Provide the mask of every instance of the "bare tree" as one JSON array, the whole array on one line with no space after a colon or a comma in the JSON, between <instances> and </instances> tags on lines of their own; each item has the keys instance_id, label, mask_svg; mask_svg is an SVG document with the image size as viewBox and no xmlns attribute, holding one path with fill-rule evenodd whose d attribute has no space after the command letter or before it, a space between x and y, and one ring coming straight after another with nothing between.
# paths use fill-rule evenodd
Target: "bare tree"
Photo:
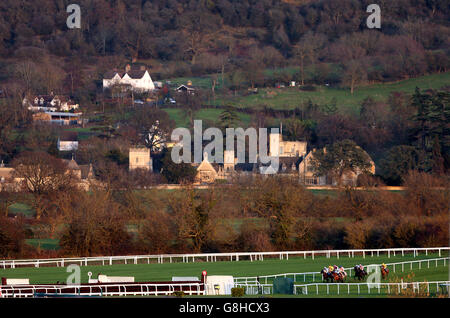
<instances>
[{"instance_id":1,"label":"bare tree","mask_svg":"<svg viewBox=\"0 0 450 318\"><path fill-rule=\"evenodd\" d=\"M367 72L363 64L359 61L355 60L351 60L345 64L344 81L345 82L350 86L350 91L353 96L353 94L356 87L356 86L364 82L367 78Z\"/></svg>"},{"instance_id":2,"label":"bare tree","mask_svg":"<svg viewBox=\"0 0 450 318\"><path fill-rule=\"evenodd\" d=\"M39 219L44 212L47 199L49 194L59 191L70 191L75 185L75 176L71 171L67 170L67 164L60 159L54 157L44 152L24 152L12 162L14 169L14 177L22 181L21 185L25 191L33 194L33 200L32 204L36 210L36 218Z\"/></svg>"},{"instance_id":3,"label":"bare tree","mask_svg":"<svg viewBox=\"0 0 450 318\"><path fill-rule=\"evenodd\" d=\"M301 85L304 85L305 75L305 62L309 61L309 62L314 64L317 60L317 56L318 52L323 46L326 41L326 37L322 34L315 34L311 32L307 32L298 42L293 46L295 56L298 58L300 66Z\"/></svg>"}]
</instances>

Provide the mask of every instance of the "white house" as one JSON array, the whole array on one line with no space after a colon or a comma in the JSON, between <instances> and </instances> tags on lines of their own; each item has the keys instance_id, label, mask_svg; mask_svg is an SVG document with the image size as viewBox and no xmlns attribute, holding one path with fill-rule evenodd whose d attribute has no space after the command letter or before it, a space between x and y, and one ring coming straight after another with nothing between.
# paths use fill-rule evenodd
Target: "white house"
<instances>
[{"instance_id":1,"label":"white house","mask_svg":"<svg viewBox=\"0 0 450 318\"><path fill-rule=\"evenodd\" d=\"M64 131L58 138L57 147L59 151L76 151L78 148L79 143L78 141L78 137L77 133Z\"/></svg>"},{"instance_id":2,"label":"white house","mask_svg":"<svg viewBox=\"0 0 450 318\"><path fill-rule=\"evenodd\" d=\"M154 90L155 86L149 73L143 66L139 69L132 69L128 64L124 73L120 73L116 71L112 71L108 72L104 75L103 82L103 89L110 88L115 85L125 86L129 86L133 91L138 92L148 92Z\"/></svg>"},{"instance_id":3,"label":"white house","mask_svg":"<svg viewBox=\"0 0 450 318\"><path fill-rule=\"evenodd\" d=\"M79 105L73 102L68 96L60 95L53 95L53 93L49 95L38 95L29 98L25 97L23 100L23 105L27 107L30 110L35 112L40 111L54 112L58 111L68 111L78 109Z\"/></svg>"}]
</instances>

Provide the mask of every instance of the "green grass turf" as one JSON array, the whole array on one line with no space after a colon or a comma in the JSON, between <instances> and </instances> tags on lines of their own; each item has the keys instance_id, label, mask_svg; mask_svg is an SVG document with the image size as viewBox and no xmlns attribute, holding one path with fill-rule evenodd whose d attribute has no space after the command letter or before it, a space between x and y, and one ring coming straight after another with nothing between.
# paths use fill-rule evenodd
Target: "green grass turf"
<instances>
[{"instance_id":1,"label":"green grass turf","mask_svg":"<svg viewBox=\"0 0 450 318\"><path fill-rule=\"evenodd\" d=\"M195 112L194 117L193 115L194 120L199 120L208 121L213 124L218 125L219 116L223 111L223 109L209 108L203 108ZM186 113L183 109L173 108L163 108L164 111L167 112L170 118L175 121L177 127L190 127L190 121ZM236 123L236 127L248 127L252 117L248 114L240 112L236 112L240 122Z\"/></svg>"},{"instance_id":2,"label":"green grass turf","mask_svg":"<svg viewBox=\"0 0 450 318\"><path fill-rule=\"evenodd\" d=\"M21 214L26 217L31 217L35 215L35 211L28 205L23 203L15 203L8 207L8 209L9 213L15 215Z\"/></svg>"},{"instance_id":3,"label":"green grass turf","mask_svg":"<svg viewBox=\"0 0 450 318\"><path fill-rule=\"evenodd\" d=\"M87 274L90 270L95 278L99 272L111 276L134 276L136 281L168 281L174 276L195 276L200 277L202 271L206 270L209 275L232 275L236 277L261 276L288 273L298 273L314 271L318 272L325 266L332 264L347 267L352 267L356 264L375 264L405 261L417 259L410 255L398 256L388 258L387 256L373 257L368 256L364 259L358 256L351 258L342 256L339 260L334 257L328 259L324 257L316 257L313 261L309 256L306 260L302 257L290 258L289 260L269 259L262 261L234 261L204 262L198 261L189 263L139 264L133 264L123 265L117 264L110 266L81 266L81 282L86 283L88 278ZM19 278L29 278L31 283L56 283L56 281L65 282L69 274L64 267L23 267L14 269L0 269L0 277ZM416 264L413 269L417 279L428 280L448 280L448 262L445 268L441 262L438 268L433 265L429 270L422 266L424 275L420 274ZM438 254L421 254L419 259L434 258ZM409 271L409 267L405 265L405 276ZM397 273L401 270L397 268ZM301 278L296 278L300 282Z\"/></svg>"},{"instance_id":4,"label":"green grass turf","mask_svg":"<svg viewBox=\"0 0 450 318\"><path fill-rule=\"evenodd\" d=\"M437 89L450 84L450 72L435 74L405 80L393 83L376 84L358 87L352 95L348 89L321 86L315 91L311 92L299 90L297 87L289 87L277 89L271 88L261 89L259 94L254 94L243 97L239 96L235 97L228 97L222 96L217 98L215 104L220 105L231 105L242 108L264 106L281 109L292 109L299 106L310 99L315 103L320 105L329 104L334 97L337 102L338 110L342 113L350 112L357 113L362 100L369 96L377 100L385 100L390 93L396 91L400 92L413 93L416 87L423 89ZM272 96L267 93L270 91L276 93Z\"/></svg>"},{"instance_id":5,"label":"green grass turf","mask_svg":"<svg viewBox=\"0 0 450 318\"><path fill-rule=\"evenodd\" d=\"M26 244L30 245L37 248L38 246L42 250L57 250L60 248L58 239L54 239L47 238L43 239L27 239L25 240Z\"/></svg>"}]
</instances>

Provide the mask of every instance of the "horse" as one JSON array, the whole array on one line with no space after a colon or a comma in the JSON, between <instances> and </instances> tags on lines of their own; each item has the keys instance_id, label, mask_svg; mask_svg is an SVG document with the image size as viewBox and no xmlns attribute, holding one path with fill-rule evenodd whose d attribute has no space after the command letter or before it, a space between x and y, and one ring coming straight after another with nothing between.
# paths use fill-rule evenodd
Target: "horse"
<instances>
[{"instance_id":1,"label":"horse","mask_svg":"<svg viewBox=\"0 0 450 318\"><path fill-rule=\"evenodd\" d=\"M339 273L335 271L333 271L332 276L333 276L333 280L336 282L343 282L344 280L344 275L341 273Z\"/></svg>"},{"instance_id":2,"label":"horse","mask_svg":"<svg viewBox=\"0 0 450 318\"><path fill-rule=\"evenodd\" d=\"M382 279L385 279L389 273L389 269L386 267L381 266L381 269Z\"/></svg>"},{"instance_id":3,"label":"horse","mask_svg":"<svg viewBox=\"0 0 450 318\"><path fill-rule=\"evenodd\" d=\"M365 270L360 268L359 266L355 266L354 268L355 272L355 277L359 279L359 280L363 280L364 278L367 274L367 272Z\"/></svg>"},{"instance_id":4,"label":"horse","mask_svg":"<svg viewBox=\"0 0 450 318\"><path fill-rule=\"evenodd\" d=\"M320 273L322 274L323 278L323 279L325 282L329 282L331 279L331 281L333 280L333 276L332 275L329 271L324 268L325 269L322 269Z\"/></svg>"}]
</instances>

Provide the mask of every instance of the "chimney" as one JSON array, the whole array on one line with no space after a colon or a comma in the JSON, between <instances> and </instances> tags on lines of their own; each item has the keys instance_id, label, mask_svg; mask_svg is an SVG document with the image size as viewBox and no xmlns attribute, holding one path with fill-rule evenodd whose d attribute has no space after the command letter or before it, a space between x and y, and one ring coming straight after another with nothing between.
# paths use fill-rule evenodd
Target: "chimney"
<instances>
[{"instance_id":1,"label":"chimney","mask_svg":"<svg viewBox=\"0 0 450 318\"><path fill-rule=\"evenodd\" d=\"M127 64L125 68L125 72L129 72L131 69L131 68L130 64Z\"/></svg>"}]
</instances>

